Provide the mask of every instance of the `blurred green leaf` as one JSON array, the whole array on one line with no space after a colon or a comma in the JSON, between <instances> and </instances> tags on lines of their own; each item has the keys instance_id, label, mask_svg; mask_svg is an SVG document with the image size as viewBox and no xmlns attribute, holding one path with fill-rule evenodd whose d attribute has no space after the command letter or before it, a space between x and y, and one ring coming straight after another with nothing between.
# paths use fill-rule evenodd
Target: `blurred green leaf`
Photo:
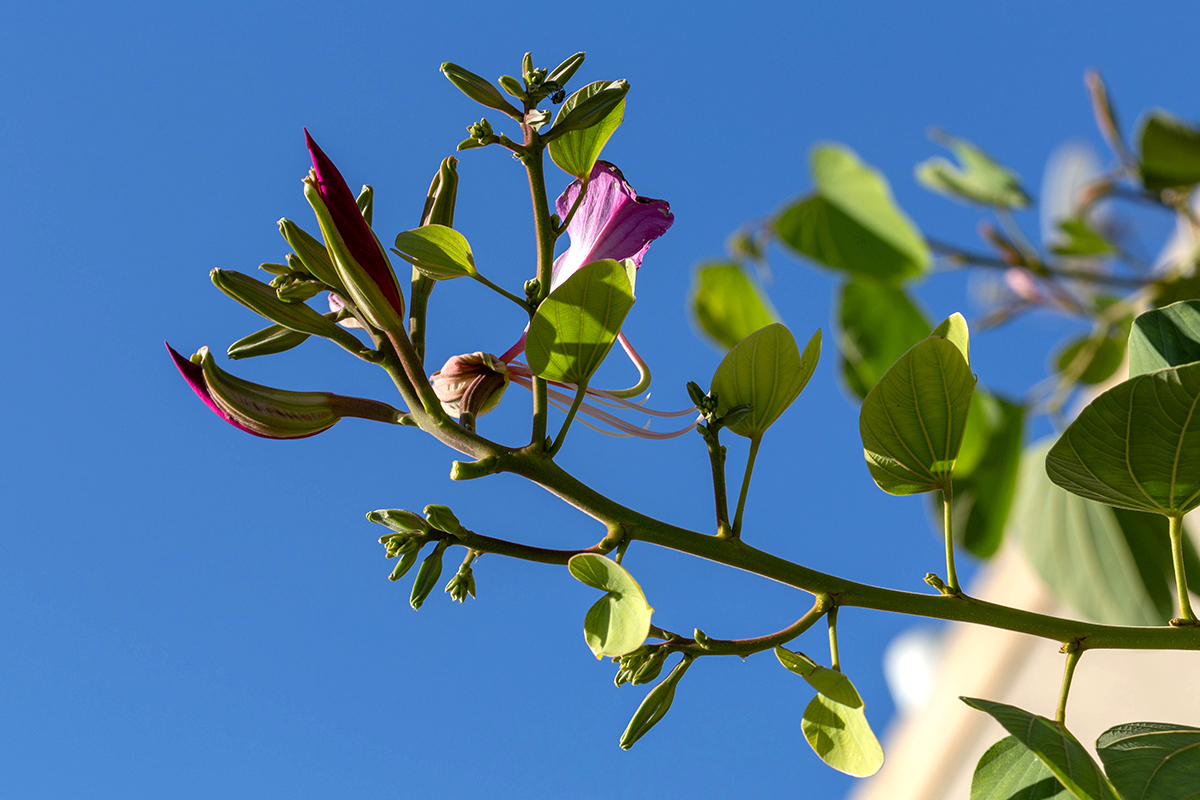
<instances>
[{"instance_id":1,"label":"blurred green leaf","mask_svg":"<svg viewBox=\"0 0 1200 800\"><path fill-rule=\"evenodd\" d=\"M922 276L930 269L931 255L919 231L895 204L886 180L876 171L859 160L855 153L845 146L828 144L813 149L811 167L816 188L815 194L788 207L776 218L775 231L784 243L801 254L831 268L893 282Z\"/></svg>"},{"instance_id":2,"label":"blurred green leaf","mask_svg":"<svg viewBox=\"0 0 1200 800\"><path fill-rule=\"evenodd\" d=\"M1055 371L1065 376L1069 373L1074 376L1074 380L1087 385L1094 385L1108 380L1122 365L1126 349L1127 335L1110 335L1102 333L1084 335L1071 340L1051 358Z\"/></svg>"},{"instance_id":3,"label":"blurred green leaf","mask_svg":"<svg viewBox=\"0 0 1200 800\"><path fill-rule=\"evenodd\" d=\"M717 396L717 416L723 416L739 405L750 405L750 411L728 428L735 433L750 438L760 437L799 395L813 374L820 355L821 333L819 328L801 353L790 331L778 322L755 332L729 351L716 370L711 385L711 393Z\"/></svg>"},{"instance_id":4,"label":"blurred green leaf","mask_svg":"<svg viewBox=\"0 0 1200 800\"><path fill-rule=\"evenodd\" d=\"M739 265L731 263L709 263L696 270L691 303L695 319L708 338L728 350L759 329L778 321L778 315L758 286Z\"/></svg>"},{"instance_id":5,"label":"blurred green leaf","mask_svg":"<svg viewBox=\"0 0 1200 800\"><path fill-rule=\"evenodd\" d=\"M1059 229L1065 237L1063 241L1051 247L1051 251L1059 255L1066 256L1104 255L1114 252L1114 248L1110 242L1097 232L1083 218L1076 218L1059 221Z\"/></svg>"},{"instance_id":6,"label":"blurred green leaf","mask_svg":"<svg viewBox=\"0 0 1200 800\"><path fill-rule=\"evenodd\" d=\"M557 166L568 174L584 180L588 179L595 164L608 141L623 121L625 102L623 97L600 122L585 128L565 133L550 143L549 148L550 157ZM611 81L597 81L583 87L565 100L558 113L558 119L562 120L581 102L609 88Z\"/></svg>"},{"instance_id":7,"label":"blurred green leaf","mask_svg":"<svg viewBox=\"0 0 1200 800\"><path fill-rule=\"evenodd\" d=\"M541 303L530 325L526 341L527 360L531 371L540 378L583 385L590 379L608 354L634 301L632 289L625 267L614 260L601 260L584 266L556 289Z\"/></svg>"},{"instance_id":8,"label":"blurred green leaf","mask_svg":"<svg viewBox=\"0 0 1200 800\"><path fill-rule=\"evenodd\" d=\"M957 538L975 557L987 559L999 549L1015 494L1020 463L1025 413L1024 406L976 387L953 476L953 526Z\"/></svg>"},{"instance_id":9,"label":"blurred green leaf","mask_svg":"<svg viewBox=\"0 0 1200 800\"><path fill-rule=\"evenodd\" d=\"M1097 741L1098 754L1112 783L1124 797L1142 800L1179 800L1200 795L1200 728L1172 724L1148 722L1135 722L1116 726L1103 733Z\"/></svg>"},{"instance_id":10,"label":"blurred green leaf","mask_svg":"<svg viewBox=\"0 0 1200 800\"><path fill-rule=\"evenodd\" d=\"M840 332L839 340L842 374L850 390L862 400L891 365L910 348L929 334L931 324L902 288L867 278L855 278L842 285L838 301Z\"/></svg>"},{"instance_id":11,"label":"blurred green leaf","mask_svg":"<svg viewBox=\"0 0 1200 800\"><path fill-rule=\"evenodd\" d=\"M1079 800L1121 800L1111 786L1101 770L1080 743L1063 727L1052 721L1012 706L980 699L962 697L963 701L971 707L989 714L1024 745L1034 752L1044 765L1048 767L1059 781Z\"/></svg>"},{"instance_id":12,"label":"blurred green leaf","mask_svg":"<svg viewBox=\"0 0 1200 800\"><path fill-rule=\"evenodd\" d=\"M978 762L972 778L970 800L1068 800L1070 794L1050 769L1041 762L1035 753L1013 736L1007 736L988 749Z\"/></svg>"},{"instance_id":13,"label":"blurred green leaf","mask_svg":"<svg viewBox=\"0 0 1200 800\"><path fill-rule=\"evenodd\" d=\"M443 280L478 275L469 243L463 235L452 228L438 224L429 224L418 228L403 232L397 235L393 252L412 264L421 274L433 280Z\"/></svg>"},{"instance_id":14,"label":"blurred green leaf","mask_svg":"<svg viewBox=\"0 0 1200 800\"><path fill-rule=\"evenodd\" d=\"M1200 360L1200 301L1189 301L1146 312L1137 317L1129 334L1130 362L1130 378L1160 369L1179 366Z\"/></svg>"},{"instance_id":15,"label":"blurred green leaf","mask_svg":"<svg viewBox=\"0 0 1200 800\"><path fill-rule=\"evenodd\" d=\"M847 676L841 672L821 666L803 654L790 651L782 647L776 647L774 651L781 664L790 671L802 677L818 692L831 700L852 708L860 708L863 704L861 697Z\"/></svg>"},{"instance_id":16,"label":"blurred green leaf","mask_svg":"<svg viewBox=\"0 0 1200 800\"><path fill-rule=\"evenodd\" d=\"M1200 504L1200 414L1195 413L1200 400L1200 362L1140 375L1111 388L1092 401L1063 433L1047 455L1047 473L1056 484L1080 496L1122 508L1171 515L1183 514Z\"/></svg>"},{"instance_id":17,"label":"blurred green leaf","mask_svg":"<svg viewBox=\"0 0 1200 800\"><path fill-rule=\"evenodd\" d=\"M949 340L931 335L913 347L890 368L864 400L860 414L860 430L866 459L873 479L886 492L900 496L942 489L952 474L965 428L975 380L959 348Z\"/></svg>"},{"instance_id":18,"label":"blurred green leaf","mask_svg":"<svg viewBox=\"0 0 1200 800\"><path fill-rule=\"evenodd\" d=\"M606 592L587 612L584 624L585 640L597 658L622 656L639 648L648 636L653 609L649 606L639 585L626 570L612 560L597 554L579 554L572 557L568 563L569 570L573 577L590 586Z\"/></svg>"},{"instance_id":19,"label":"blurred green leaf","mask_svg":"<svg viewBox=\"0 0 1200 800\"><path fill-rule=\"evenodd\" d=\"M804 736L817 755L827 764L837 770L856 777L867 777L876 773L884 762L883 750L868 723L862 707L852 708L828 698L822 694L817 694L805 709L801 723Z\"/></svg>"},{"instance_id":20,"label":"blurred green leaf","mask_svg":"<svg viewBox=\"0 0 1200 800\"><path fill-rule=\"evenodd\" d=\"M1142 124L1139 136L1141 180L1146 189L1157 192L1167 188L1188 187L1200 181L1200 130L1164 111L1155 111L1147 115Z\"/></svg>"},{"instance_id":21,"label":"blurred green leaf","mask_svg":"<svg viewBox=\"0 0 1200 800\"><path fill-rule=\"evenodd\" d=\"M1013 515L1013 526L1029 562L1060 600L1080 615L1105 624L1164 625L1172 613L1173 574L1166 519L1161 516L1112 508L1069 493L1050 482L1043 464L1053 439L1047 438L1029 447L1023 456Z\"/></svg>"},{"instance_id":22,"label":"blurred green leaf","mask_svg":"<svg viewBox=\"0 0 1200 800\"><path fill-rule=\"evenodd\" d=\"M1019 177L1010 170L997 162L969 141L935 130L931 138L950 149L958 159L960 167L941 157L931 158L918 165L915 172L917 181L930 190L959 201L1014 208L1024 208L1030 205L1031 199L1022 186Z\"/></svg>"},{"instance_id":23,"label":"blurred green leaf","mask_svg":"<svg viewBox=\"0 0 1200 800\"><path fill-rule=\"evenodd\" d=\"M1197 269L1193 274L1174 278L1166 282L1157 285L1154 302L1157 307L1164 307L1182 301L1200 299L1200 269Z\"/></svg>"}]
</instances>

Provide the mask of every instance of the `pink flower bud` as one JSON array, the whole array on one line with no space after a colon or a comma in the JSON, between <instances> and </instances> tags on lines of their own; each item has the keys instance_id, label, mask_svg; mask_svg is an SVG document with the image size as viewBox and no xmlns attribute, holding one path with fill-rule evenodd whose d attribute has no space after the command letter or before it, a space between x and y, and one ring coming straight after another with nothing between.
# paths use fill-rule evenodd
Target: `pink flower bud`
<instances>
[{"instance_id":1,"label":"pink flower bud","mask_svg":"<svg viewBox=\"0 0 1200 800\"><path fill-rule=\"evenodd\" d=\"M509 375L505 364L492 354L476 352L451 357L440 370L432 374L430 379L434 391L447 413L459 418L464 412L480 416L486 414L498 405L509 382Z\"/></svg>"}]
</instances>

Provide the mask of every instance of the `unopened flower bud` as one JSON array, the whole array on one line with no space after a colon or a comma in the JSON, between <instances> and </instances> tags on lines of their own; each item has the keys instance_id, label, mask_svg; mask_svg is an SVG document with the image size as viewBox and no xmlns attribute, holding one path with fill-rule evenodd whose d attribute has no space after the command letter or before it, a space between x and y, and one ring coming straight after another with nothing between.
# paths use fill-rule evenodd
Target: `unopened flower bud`
<instances>
[{"instance_id":1,"label":"unopened flower bud","mask_svg":"<svg viewBox=\"0 0 1200 800\"><path fill-rule=\"evenodd\" d=\"M440 577L444 553L449 544L449 540L443 540L436 545L434 549L422 563L415 580L410 598L410 606L417 611L431 592Z\"/></svg>"},{"instance_id":2,"label":"unopened flower bud","mask_svg":"<svg viewBox=\"0 0 1200 800\"><path fill-rule=\"evenodd\" d=\"M492 354L477 352L452 357L430 379L434 391L447 413L456 417L466 413L482 416L498 406L510 380L505 364Z\"/></svg>"},{"instance_id":3,"label":"unopened flower bud","mask_svg":"<svg viewBox=\"0 0 1200 800\"><path fill-rule=\"evenodd\" d=\"M342 284L325 245L290 220L283 218L278 221L279 230L308 273L334 289L341 289Z\"/></svg>"},{"instance_id":4,"label":"unopened flower bud","mask_svg":"<svg viewBox=\"0 0 1200 800\"><path fill-rule=\"evenodd\" d=\"M400 509L381 509L370 512L366 515L369 522L383 525L392 530L401 533L429 533L429 526L424 518L413 512Z\"/></svg>"},{"instance_id":5,"label":"unopened flower bud","mask_svg":"<svg viewBox=\"0 0 1200 800\"><path fill-rule=\"evenodd\" d=\"M524 103L527 98L525 88L519 80L511 76L503 75L497 81L506 92Z\"/></svg>"},{"instance_id":6,"label":"unopened flower bud","mask_svg":"<svg viewBox=\"0 0 1200 800\"><path fill-rule=\"evenodd\" d=\"M452 83L470 98L483 105L500 111L515 119L520 119L520 112L510 104L493 84L480 76L450 62L444 62L440 69Z\"/></svg>"},{"instance_id":7,"label":"unopened flower bud","mask_svg":"<svg viewBox=\"0 0 1200 800\"><path fill-rule=\"evenodd\" d=\"M425 507L424 512L428 523L437 529L455 535L463 527L455 515L449 507L441 504L430 504Z\"/></svg>"}]
</instances>

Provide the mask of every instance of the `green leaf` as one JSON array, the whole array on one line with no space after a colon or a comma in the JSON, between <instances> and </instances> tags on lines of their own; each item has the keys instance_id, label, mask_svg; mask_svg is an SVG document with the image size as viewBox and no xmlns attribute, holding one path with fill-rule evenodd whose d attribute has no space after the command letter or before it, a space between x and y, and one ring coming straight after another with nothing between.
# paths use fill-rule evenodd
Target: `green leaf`
<instances>
[{"instance_id":1,"label":"green leaf","mask_svg":"<svg viewBox=\"0 0 1200 800\"><path fill-rule=\"evenodd\" d=\"M790 651L782 647L776 647L774 651L781 664L790 671L802 677L818 692L831 700L851 708L861 708L863 704L861 697L847 676L839 671L827 668L818 664L803 654Z\"/></svg>"},{"instance_id":2,"label":"green leaf","mask_svg":"<svg viewBox=\"0 0 1200 800\"><path fill-rule=\"evenodd\" d=\"M801 254L831 268L893 282L921 276L930 269L931 259L927 245L918 230L895 204L886 180L872 168L862 163L850 149L840 145L823 145L813 149L811 167L816 188L815 194L786 208L775 221L775 231L783 242Z\"/></svg>"},{"instance_id":3,"label":"green leaf","mask_svg":"<svg viewBox=\"0 0 1200 800\"><path fill-rule=\"evenodd\" d=\"M1180 366L1200 360L1200 300L1177 303L1139 315L1134 322L1129 338L1130 378L1164 368Z\"/></svg>"},{"instance_id":4,"label":"green leaf","mask_svg":"<svg viewBox=\"0 0 1200 800\"><path fill-rule=\"evenodd\" d=\"M606 592L586 613L584 622L585 640L597 658L622 656L639 648L648 636L653 609L649 606L639 585L626 570L611 560L597 554L579 554L569 559L568 568L573 577L588 585Z\"/></svg>"},{"instance_id":5,"label":"green leaf","mask_svg":"<svg viewBox=\"0 0 1200 800\"><path fill-rule=\"evenodd\" d=\"M1060 220L1059 228L1066 239L1050 248L1052 252L1064 256L1079 256L1104 255L1114 252L1114 248L1111 243L1095 230L1082 218Z\"/></svg>"},{"instance_id":6,"label":"green leaf","mask_svg":"<svg viewBox=\"0 0 1200 800\"><path fill-rule=\"evenodd\" d=\"M431 224L397 234L393 251L410 263L423 275L433 280L445 280L460 277L478 275L469 243L463 235L452 228L438 224Z\"/></svg>"},{"instance_id":7,"label":"green leaf","mask_svg":"<svg viewBox=\"0 0 1200 800\"><path fill-rule=\"evenodd\" d=\"M916 180L933 191L959 201L1014 208L1024 208L1030 205L1031 199L1022 186L1019 177L1010 170L997 162L969 141L935 130L931 138L952 150L959 162L959 168L943 157L934 157L916 166Z\"/></svg>"},{"instance_id":8,"label":"green leaf","mask_svg":"<svg viewBox=\"0 0 1200 800\"><path fill-rule=\"evenodd\" d=\"M1066 492L1051 482L1043 465L1053 439L1047 438L1029 447L1023 457L1013 517L1014 527L1029 562L1061 601L1083 616L1105 624L1164 625L1173 610L1169 586L1174 585L1166 520L1160 516L1115 509Z\"/></svg>"},{"instance_id":9,"label":"green leaf","mask_svg":"<svg viewBox=\"0 0 1200 800\"><path fill-rule=\"evenodd\" d=\"M953 477L953 526L957 539L976 557L985 559L994 555L1003 539L1003 534L1015 493L1020 465L1025 413L1024 406L977 388L972 401Z\"/></svg>"},{"instance_id":10,"label":"green leaf","mask_svg":"<svg viewBox=\"0 0 1200 800\"><path fill-rule=\"evenodd\" d=\"M526 342L527 359L531 371L540 378L583 385L590 379L608 354L634 301L633 292L625 267L621 263L606 259L586 265L570 277L541 303L530 325Z\"/></svg>"},{"instance_id":11,"label":"green leaf","mask_svg":"<svg viewBox=\"0 0 1200 800\"><path fill-rule=\"evenodd\" d=\"M1049 720L1015 707L990 701L963 697L963 701L971 707L989 714L1024 745L1034 752L1041 761L1078 800L1120 800L1100 769L1080 743L1063 727Z\"/></svg>"},{"instance_id":12,"label":"green leaf","mask_svg":"<svg viewBox=\"0 0 1200 800\"><path fill-rule=\"evenodd\" d=\"M865 398L860 414L860 430L866 459L873 479L886 492L899 495L920 493L943 488L952 474L965 428L975 380L958 346L943 337L930 336L913 347L894 364Z\"/></svg>"},{"instance_id":13,"label":"green leaf","mask_svg":"<svg viewBox=\"0 0 1200 800\"><path fill-rule=\"evenodd\" d=\"M1157 307L1164 307L1182 301L1200 299L1200 270L1190 275L1177 277L1163 283L1158 284L1154 302Z\"/></svg>"},{"instance_id":14,"label":"green leaf","mask_svg":"<svg viewBox=\"0 0 1200 800\"><path fill-rule=\"evenodd\" d=\"M827 764L837 770L856 777L867 777L876 773L884 762L883 750L868 723L862 707L852 708L828 698L822 694L817 694L805 709L801 723L804 736L817 755Z\"/></svg>"},{"instance_id":15,"label":"green leaf","mask_svg":"<svg viewBox=\"0 0 1200 800\"><path fill-rule=\"evenodd\" d=\"M625 100L621 99L600 122L584 129L567 132L549 144L550 157L556 165L565 172L583 180L588 179L595 164L607 142L623 121ZM582 88L565 100L560 109L557 119L561 120L580 102L609 87L609 81L597 81Z\"/></svg>"},{"instance_id":16,"label":"green leaf","mask_svg":"<svg viewBox=\"0 0 1200 800\"><path fill-rule=\"evenodd\" d=\"M727 353L715 372L710 391L717 396L717 416L723 416L732 408L742 405L751 405L750 411L729 428L735 433L749 438L760 437L799 395L813 374L820 355L821 333L819 328L801 353L790 331L779 322L759 330L747 337Z\"/></svg>"},{"instance_id":17,"label":"green leaf","mask_svg":"<svg viewBox=\"0 0 1200 800\"><path fill-rule=\"evenodd\" d=\"M1143 185L1149 190L1155 192L1174 187L1188 187L1200 181L1200 131L1165 111L1156 111L1149 114L1143 122L1139 136L1140 158L1140 168Z\"/></svg>"},{"instance_id":18,"label":"green leaf","mask_svg":"<svg viewBox=\"0 0 1200 800\"><path fill-rule=\"evenodd\" d=\"M1069 793L1048 767L1044 765L1032 751L1013 736L1007 736L988 749L978 762L972 778L970 800L1067 800Z\"/></svg>"},{"instance_id":19,"label":"green leaf","mask_svg":"<svg viewBox=\"0 0 1200 800\"><path fill-rule=\"evenodd\" d=\"M1101 333L1085 335L1073 339L1058 351L1052 358L1055 370L1064 376L1071 375L1073 379L1083 384L1094 385L1108 380L1123 364L1126 347L1126 336Z\"/></svg>"},{"instance_id":20,"label":"green leaf","mask_svg":"<svg viewBox=\"0 0 1200 800\"><path fill-rule=\"evenodd\" d=\"M842 374L850 390L862 400L891 365L909 349L928 335L931 324L902 288L867 278L854 278L842 286L838 302L840 331L839 340Z\"/></svg>"},{"instance_id":21,"label":"green leaf","mask_svg":"<svg viewBox=\"0 0 1200 800\"><path fill-rule=\"evenodd\" d=\"M1200 797L1200 728L1153 722L1135 722L1116 726L1103 733L1097 741L1097 751L1111 781L1124 797L1142 800L1178 800Z\"/></svg>"},{"instance_id":22,"label":"green leaf","mask_svg":"<svg viewBox=\"0 0 1200 800\"><path fill-rule=\"evenodd\" d=\"M1200 402L1200 362L1139 375L1104 392L1084 408L1051 449L1046 462L1048 475L1055 483L1073 493L1117 507L1172 516L1185 513L1200 504L1200 414L1195 413Z\"/></svg>"},{"instance_id":23,"label":"green leaf","mask_svg":"<svg viewBox=\"0 0 1200 800\"><path fill-rule=\"evenodd\" d=\"M755 331L778 321L778 315L758 286L739 265L731 263L712 263L701 266L696 272L691 304L696 321L707 337L726 350L730 349Z\"/></svg>"},{"instance_id":24,"label":"green leaf","mask_svg":"<svg viewBox=\"0 0 1200 800\"><path fill-rule=\"evenodd\" d=\"M965 319L961 313L955 312L933 329L930 335L946 339L957 347L968 365L970 365L969 340L969 330Z\"/></svg>"}]
</instances>

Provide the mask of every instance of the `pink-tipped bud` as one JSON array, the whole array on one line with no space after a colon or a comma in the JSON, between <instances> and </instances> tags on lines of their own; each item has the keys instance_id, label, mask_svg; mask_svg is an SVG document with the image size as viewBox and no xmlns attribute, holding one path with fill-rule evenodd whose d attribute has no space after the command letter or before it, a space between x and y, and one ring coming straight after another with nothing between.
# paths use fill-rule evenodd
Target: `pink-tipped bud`
<instances>
[{"instance_id":1,"label":"pink-tipped bud","mask_svg":"<svg viewBox=\"0 0 1200 800\"><path fill-rule=\"evenodd\" d=\"M510 380L506 365L492 354L476 352L451 357L441 369L433 374L430 379L434 391L446 412L458 418L464 413L470 413L477 417L486 414L498 405Z\"/></svg>"}]
</instances>

